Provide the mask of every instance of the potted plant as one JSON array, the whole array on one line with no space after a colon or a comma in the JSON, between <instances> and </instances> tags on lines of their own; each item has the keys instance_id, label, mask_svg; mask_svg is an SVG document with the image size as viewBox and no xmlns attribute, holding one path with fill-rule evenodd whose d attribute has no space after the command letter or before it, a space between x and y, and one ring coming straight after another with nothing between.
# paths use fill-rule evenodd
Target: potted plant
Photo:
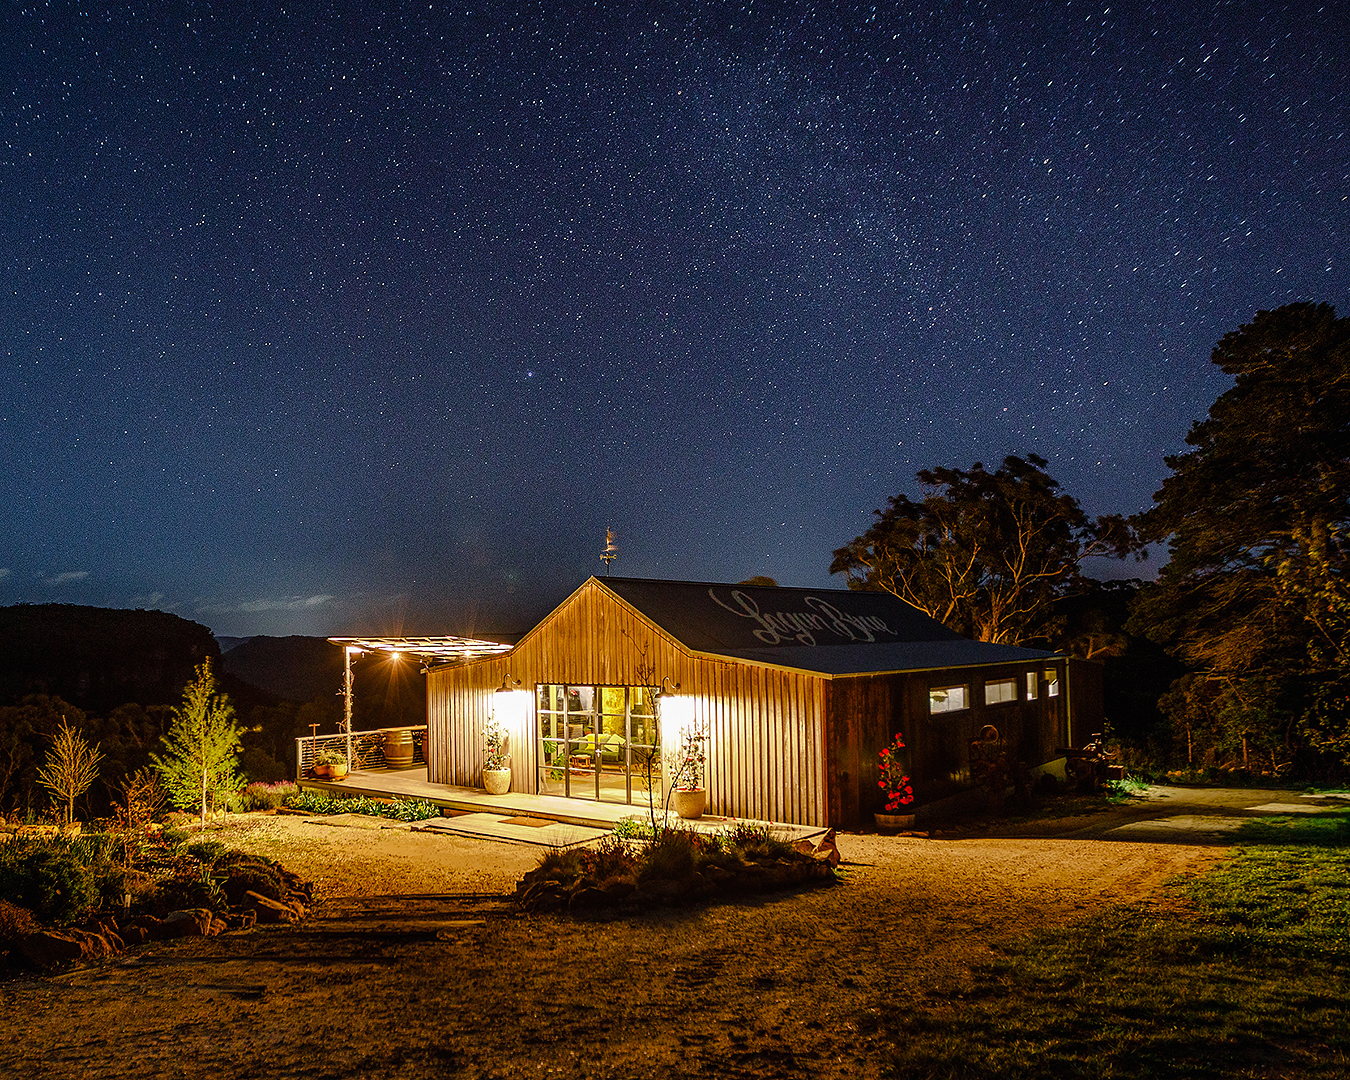
<instances>
[{"instance_id":1,"label":"potted plant","mask_svg":"<svg viewBox=\"0 0 1350 1080\"><path fill-rule=\"evenodd\" d=\"M511 777L509 748L509 736L494 716L488 723L484 730L484 736L486 752L483 774L484 786L489 794L499 795L507 793L510 789Z\"/></svg>"},{"instance_id":2,"label":"potted plant","mask_svg":"<svg viewBox=\"0 0 1350 1080\"><path fill-rule=\"evenodd\" d=\"M314 775L319 779L340 780L348 774L348 763L344 754L338 750L330 749L320 750L314 759L313 768Z\"/></svg>"},{"instance_id":3,"label":"potted plant","mask_svg":"<svg viewBox=\"0 0 1350 1080\"><path fill-rule=\"evenodd\" d=\"M887 794L884 812L876 812L874 816L878 827L883 829L900 830L912 828L914 821L914 814L904 812L903 808L913 803L914 797L910 776L904 771L900 753L905 747L902 733L897 733L892 744L879 750L879 785Z\"/></svg>"},{"instance_id":4,"label":"potted plant","mask_svg":"<svg viewBox=\"0 0 1350 1080\"><path fill-rule=\"evenodd\" d=\"M704 746L706 735L697 728L691 727L684 731L672 781L673 786L672 799L673 806L680 819L692 820L701 817L707 807L707 794L704 784L706 758Z\"/></svg>"}]
</instances>

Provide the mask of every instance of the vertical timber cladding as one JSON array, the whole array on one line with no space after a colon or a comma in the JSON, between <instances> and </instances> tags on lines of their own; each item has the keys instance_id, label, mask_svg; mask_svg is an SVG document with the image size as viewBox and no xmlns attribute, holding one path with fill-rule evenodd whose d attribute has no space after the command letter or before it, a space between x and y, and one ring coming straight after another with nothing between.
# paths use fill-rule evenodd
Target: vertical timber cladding
<instances>
[{"instance_id":1,"label":"vertical timber cladding","mask_svg":"<svg viewBox=\"0 0 1350 1080\"><path fill-rule=\"evenodd\" d=\"M434 671L429 675L429 721L434 725L431 782L481 786L481 730L489 714L492 694L507 672L532 693L539 684L635 686L642 683L637 670L644 660L653 668L655 682L679 683L679 695L691 698L696 718L707 722L707 778L710 814L819 826L827 824L825 800L824 679L809 674L697 656L593 581L588 581L504 656ZM531 707L531 736L512 746L512 790L533 792L536 783L534 711ZM674 736L662 733L668 749Z\"/></svg>"},{"instance_id":2,"label":"vertical timber cladding","mask_svg":"<svg viewBox=\"0 0 1350 1080\"><path fill-rule=\"evenodd\" d=\"M902 733L908 749L908 765L918 805L938 800L971 786L970 745L987 723L995 727L1025 765L1038 765L1054 759L1064 703L1070 699L1062 681L1060 697L1048 698L1042 685L1036 700L1025 700L1026 675L1061 666L1060 660L1038 663L834 678L828 687L826 742L829 785L828 808L831 824L847 828L866 824L885 801L879 785L878 750L889 745L897 732ZM967 687L967 708L953 712L932 714L929 707L929 688L956 685ZM1015 700L993 705L984 705L984 682L1016 678L1018 693ZM1078 703L1079 683L1073 683L1075 735L1082 712ZM1095 671L1080 677L1088 683ZM1073 666L1074 677L1079 679L1079 667Z\"/></svg>"}]
</instances>

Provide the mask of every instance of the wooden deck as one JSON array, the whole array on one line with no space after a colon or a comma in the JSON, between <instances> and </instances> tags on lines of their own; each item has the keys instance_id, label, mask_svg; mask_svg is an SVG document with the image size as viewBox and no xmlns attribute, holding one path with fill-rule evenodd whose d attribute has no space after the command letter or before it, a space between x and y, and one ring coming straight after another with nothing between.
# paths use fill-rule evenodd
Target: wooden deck
<instances>
[{"instance_id":1,"label":"wooden deck","mask_svg":"<svg viewBox=\"0 0 1350 1080\"><path fill-rule=\"evenodd\" d=\"M565 797L516 793L490 795L485 790L437 784L427 782L425 766L410 769L382 771L354 770L342 781L298 780L300 788L338 795L422 799L444 808L467 813L490 813L508 817L532 817L593 829L611 830L619 821L629 818L647 819L648 812L643 805L611 803ZM824 828L768 822L776 834L790 841L814 838L824 834ZM684 823L700 831L716 831L745 820L705 815L701 819Z\"/></svg>"}]
</instances>

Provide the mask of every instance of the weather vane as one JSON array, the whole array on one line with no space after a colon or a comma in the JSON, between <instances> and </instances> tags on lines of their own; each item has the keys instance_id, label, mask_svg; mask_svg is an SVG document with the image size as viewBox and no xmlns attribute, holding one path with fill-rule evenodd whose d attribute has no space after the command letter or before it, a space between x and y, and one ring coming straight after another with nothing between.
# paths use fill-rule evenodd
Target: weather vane
<instances>
[{"instance_id":1,"label":"weather vane","mask_svg":"<svg viewBox=\"0 0 1350 1080\"><path fill-rule=\"evenodd\" d=\"M610 565L617 556L618 547L615 543L615 534L607 526L606 531L606 545L600 557L604 561L606 568L606 575L608 578L610 571Z\"/></svg>"}]
</instances>

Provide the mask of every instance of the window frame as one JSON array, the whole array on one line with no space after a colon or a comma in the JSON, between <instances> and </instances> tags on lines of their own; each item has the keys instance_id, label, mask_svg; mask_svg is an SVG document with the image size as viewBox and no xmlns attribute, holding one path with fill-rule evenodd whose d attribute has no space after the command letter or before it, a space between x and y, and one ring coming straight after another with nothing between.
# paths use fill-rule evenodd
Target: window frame
<instances>
[{"instance_id":1,"label":"window frame","mask_svg":"<svg viewBox=\"0 0 1350 1080\"><path fill-rule=\"evenodd\" d=\"M984 706L991 707L1015 703L1019 700L1018 687L1018 681L1015 676L984 680L983 687ZM1001 696L996 700L990 700L990 691L991 687L1001 687L1007 690L1009 696Z\"/></svg>"},{"instance_id":2,"label":"window frame","mask_svg":"<svg viewBox=\"0 0 1350 1080\"><path fill-rule=\"evenodd\" d=\"M940 686L930 686L928 691L929 695L929 716L966 711L970 709L969 696L969 683ZM954 706L947 704L951 699L950 691L960 691L960 705ZM947 695L940 708L935 708L938 702L934 695L939 693Z\"/></svg>"}]
</instances>

